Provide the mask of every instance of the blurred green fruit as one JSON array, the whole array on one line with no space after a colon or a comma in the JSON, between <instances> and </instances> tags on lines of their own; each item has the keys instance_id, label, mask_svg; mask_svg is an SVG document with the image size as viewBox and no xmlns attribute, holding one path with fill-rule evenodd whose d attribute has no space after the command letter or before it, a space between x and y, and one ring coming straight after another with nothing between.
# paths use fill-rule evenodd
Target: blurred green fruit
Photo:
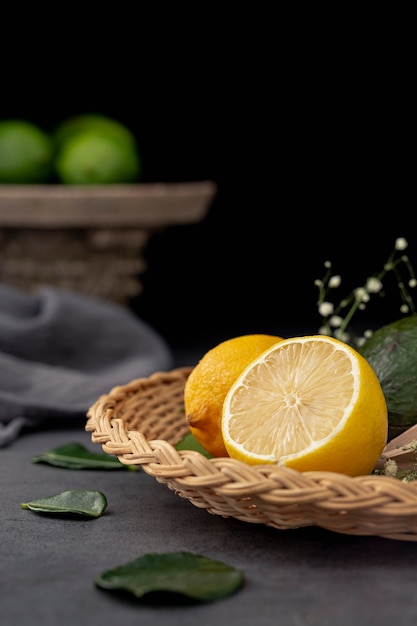
<instances>
[{"instance_id":1,"label":"blurred green fruit","mask_svg":"<svg viewBox=\"0 0 417 626\"><path fill-rule=\"evenodd\" d=\"M393 438L417 423L417 315L411 315L379 328L364 344L359 350L375 370L385 396L388 410L389 430L389 439Z\"/></svg>"},{"instance_id":2,"label":"blurred green fruit","mask_svg":"<svg viewBox=\"0 0 417 626\"><path fill-rule=\"evenodd\" d=\"M97 129L92 129L77 132L67 139L58 150L55 157L55 172L60 182L66 184L101 184L130 183L137 182L141 175L141 160L138 152L135 143L121 141Z\"/></svg>"},{"instance_id":3,"label":"blurred green fruit","mask_svg":"<svg viewBox=\"0 0 417 626\"><path fill-rule=\"evenodd\" d=\"M20 119L5 119L0 121L0 184L30 184L45 183L49 181L52 172L53 152L53 142L50 135L34 124Z\"/></svg>"}]
</instances>

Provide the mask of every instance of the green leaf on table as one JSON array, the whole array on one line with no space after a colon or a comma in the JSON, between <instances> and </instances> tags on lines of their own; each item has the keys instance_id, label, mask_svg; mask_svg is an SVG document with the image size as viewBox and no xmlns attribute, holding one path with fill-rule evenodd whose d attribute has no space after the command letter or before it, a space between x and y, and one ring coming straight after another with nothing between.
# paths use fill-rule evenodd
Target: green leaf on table
<instances>
[{"instance_id":1,"label":"green leaf on table","mask_svg":"<svg viewBox=\"0 0 417 626\"><path fill-rule=\"evenodd\" d=\"M104 470L127 469L138 469L138 466L128 466L121 463L117 456L109 455L105 453L92 453L80 443L68 443L48 451L32 458L32 463L45 463L56 466L69 469L100 469Z\"/></svg>"},{"instance_id":2,"label":"green leaf on table","mask_svg":"<svg viewBox=\"0 0 417 626\"><path fill-rule=\"evenodd\" d=\"M204 556L182 551L169 553L149 553L126 564L105 572L94 580L95 585L103 589L115 591L126 591L139 598L149 594L167 593L185 601L190 600L201 602L207 602L217 600L233 594L243 585L244 578L242 572L220 561L214 560Z\"/></svg>"},{"instance_id":3,"label":"green leaf on table","mask_svg":"<svg viewBox=\"0 0 417 626\"><path fill-rule=\"evenodd\" d=\"M193 450L199 452L208 458L212 458L212 455L197 441L192 433L188 432L175 446L176 450Z\"/></svg>"},{"instance_id":4,"label":"green leaf on table","mask_svg":"<svg viewBox=\"0 0 417 626\"><path fill-rule=\"evenodd\" d=\"M54 495L34 500L20 505L22 509L28 509L38 513L61 514L70 514L98 518L107 507L107 498L102 492L89 490L68 490Z\"/></svg>"}]
</instances>

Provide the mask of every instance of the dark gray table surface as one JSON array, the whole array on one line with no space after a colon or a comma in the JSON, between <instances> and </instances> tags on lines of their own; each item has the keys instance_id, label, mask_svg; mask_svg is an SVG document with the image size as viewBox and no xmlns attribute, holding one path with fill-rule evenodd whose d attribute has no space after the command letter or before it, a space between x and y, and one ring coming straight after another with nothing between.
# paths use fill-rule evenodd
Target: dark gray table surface
<instances>
[{"instance_id":1,"label":"dark gray table surface","mask_svg":"<svg viewBox=\"0 0 417 626\"><path fill-rule=\"evenodd\" d=\"M34 456L68 442L80 442L96 453L102 448L92 442L82 423L66 429L45 429L23 434L13 445L0 450L0 626L101 626L105 624L183 626L226 624L245 626L302 626L392 626L417 624L417 587L415 579L417 564L417 543L380 538L343 535L315 527L290 530L279 530L212 515L181 498L144 472L69 470L31 462ZM96 576L147 552L190 551L223 561L241 570L245 578L244 587L234 595L216 602L184 606L154 606L98 589L93 582ZM108 506L101 518L90 520L58 519L21 509L20 503L68 489L91 489L103 491L108 500Z\"/></svg>"}]
</instances>

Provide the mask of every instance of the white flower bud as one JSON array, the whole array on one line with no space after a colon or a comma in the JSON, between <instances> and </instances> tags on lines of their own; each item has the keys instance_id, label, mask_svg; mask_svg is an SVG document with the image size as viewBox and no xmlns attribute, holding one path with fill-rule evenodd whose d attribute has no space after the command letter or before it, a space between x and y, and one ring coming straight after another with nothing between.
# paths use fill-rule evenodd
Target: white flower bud
<instances>
[{"instance_id":1,"label":"white flower bud","mask_svg":"<svg viewBox=\"0 0 417 626\"><path fill-rule=\"evenodd\" d=\"M339 287L341 283L341 279L340 275L333 275L329 280L329 288L335 288Z\"/></svg>"},{"instance_id":2,"label":"white flower bud","mask_svg":"<svg viewBox=\"0 0 417 626\"><path fill-rule=\"evenodd\" d=\"M405 238L401 237L399 238L397 238L395 242L395 248L397 251L401 251L407 248L408 244L407 240Z\"/></svg>"},{"instance_id":3,"label":"white flower bud","mask_svg":"<svg viewBox=\"0 0 417 626\"><path fill-rule=\"evenodd\" d=\"M327 317L332 314L334 310L334 306L333 303L327 302L322 302L319 306L318 308L319 312L322 317Z\"/></svg>"},{"instance_id":4,"label":"white flower bud","mask_svg":"<svg viewBox=\"0 0 417 626\"><path fill-rule=\"evenodd\" d=\"M343 318L340 316L335 315L330 318L330 325L335 328L336 328L340 327L343 321Z\"/></svg>"},{"instance_id":5,"label":"white flower bud","mask_svg":"<svg viewBox=\"0 0 417 626\"><path fill-rule=\"evenodd\" d=\"M366 288L369 293L377 293L382 289L383 285L381 281L377 278L375 277L371 277L367 279Z\"/></svg>"}]
</instances>

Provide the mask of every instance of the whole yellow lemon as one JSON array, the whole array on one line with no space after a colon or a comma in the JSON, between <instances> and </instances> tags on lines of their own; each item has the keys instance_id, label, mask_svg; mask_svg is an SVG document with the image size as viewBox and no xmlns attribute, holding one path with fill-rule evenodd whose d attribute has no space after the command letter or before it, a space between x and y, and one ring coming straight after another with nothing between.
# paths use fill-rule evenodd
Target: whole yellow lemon
<instances>
[{"instance_id":1,"label":"whole yellow lemon","mask_svg":"<svg viewBox=\"0 0 417 626\"><path fill-rule=\"evenodd\" d=\"M230 388L246 367L266 350L278 342L282 341L282 337L266 334L249 334L232 338L222 342L206 352L192 371L186 382L184 392L184 406L187 423L196 440L214 457L229 456L223 442L221 422L224 399Z\"/></svg>"}]
</instances>

